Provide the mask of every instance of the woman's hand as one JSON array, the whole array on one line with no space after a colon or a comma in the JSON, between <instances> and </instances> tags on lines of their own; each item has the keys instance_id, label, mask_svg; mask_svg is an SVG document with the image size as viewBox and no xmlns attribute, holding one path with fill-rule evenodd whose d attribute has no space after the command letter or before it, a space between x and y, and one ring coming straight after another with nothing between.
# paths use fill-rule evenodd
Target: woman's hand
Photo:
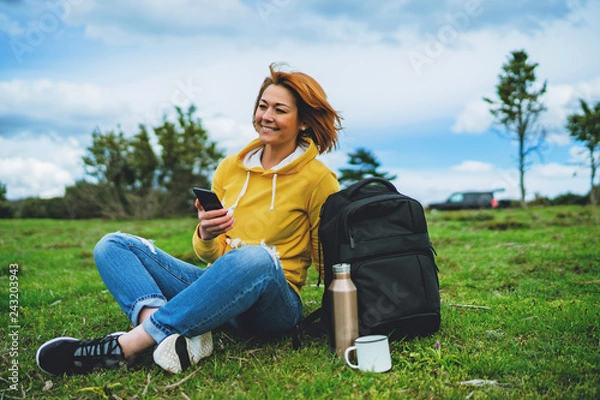
<instances>
[{"instance_id":1,"label":"woman's hand","mask_svg":"<svg viewBox=\"0 0 600 400\"><path fill-rule=\"evenodd\" d=\"M198 200L196 198L195 206L198 210L198 218L199 222L198 231L199 237L204 240L210 240L215 238L219 235L232 229L235 224L235 219L229 214L229 210L225 209L221 209L208 211L205 211Z\"/></svg>"}]
</instances>

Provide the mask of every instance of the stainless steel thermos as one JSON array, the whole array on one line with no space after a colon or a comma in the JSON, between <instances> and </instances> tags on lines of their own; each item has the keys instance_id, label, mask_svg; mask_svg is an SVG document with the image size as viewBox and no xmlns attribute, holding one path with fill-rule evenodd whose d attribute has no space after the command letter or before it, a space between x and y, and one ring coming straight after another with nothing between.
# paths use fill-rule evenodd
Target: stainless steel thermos
<instances>
[{"instance_id":1,"label":"stainless steel thermos","mask_svg":"<svg viewBox=\"0 0 600 400\"><path fill-rule=\"evenodd\" d=\"M333 280L328 289L332 300L332 335L333 343L337 356L343 358L346 348L352 345L359 334L358 327L357 290L351 279L350 270L350 264L337 264L333 266Z\"/></svg>"}]
</instances>

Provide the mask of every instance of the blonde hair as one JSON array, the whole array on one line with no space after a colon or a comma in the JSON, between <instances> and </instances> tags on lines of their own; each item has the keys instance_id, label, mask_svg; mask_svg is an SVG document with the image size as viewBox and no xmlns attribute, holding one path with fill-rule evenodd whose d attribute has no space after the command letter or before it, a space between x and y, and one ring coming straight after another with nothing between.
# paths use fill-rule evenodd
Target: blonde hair
<instances>
[{"instance_id":1,"label":"blonde hair","mask_svg":"<svg viewBox=\"0 0 600 400\"><path fill-rule=\"evenodd\" d=\"M269 85L279 85L289 90L295 98L298 110L298 119L306 126L306 130L300 132L297 138L299 142L305 137L310 137L318 147L320 154L336 149L338 138L338 131L342 129L341 122L342 118L338 112L334 110L327 100L325 92L317 81L309 75L299 72L284 72L276 69L278 64L273 63L269 66L270 76L266 77L261 86L254 106L253 115L255 114L264 91Z\"/></svg>"}]
</instances>

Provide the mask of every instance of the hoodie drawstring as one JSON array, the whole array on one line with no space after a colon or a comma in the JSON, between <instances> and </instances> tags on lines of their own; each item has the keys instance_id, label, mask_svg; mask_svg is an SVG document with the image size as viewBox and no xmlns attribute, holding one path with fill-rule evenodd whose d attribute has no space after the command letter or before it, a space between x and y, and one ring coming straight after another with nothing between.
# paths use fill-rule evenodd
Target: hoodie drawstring
<instances>
[{"instance_id":1,"label":"hoodie drawstring","mask_svg":"<svg viewBox=\"0 0 600 400\"><path fill-rule=\"evenodd\" d=\"M246 175L246 179L241 191L235 203L230 207L231 213L232 213L238 205L240 201L245 194L247 190L249 183L250 176L251 172L248 170ZM276 186L277 178L278 174L274 172L272 180L272 191L271 200L270 211L274 211L274 206L276 194Z\"/></svg>"},{"instance_id":2,"label":"hoodie drawstring","mask_svg":"<svg viewBox=\"0 0 600 400\"><path fill-rule=\"evenodd\" d=\"M271 200L270 211L273 211L274 209L274 204L275 200L276 190L277 172L273 174L272 183L272 193Z\"/></svg>"},{"instance_id":3,"label":"hoodie drawstring","mask_svg":"<svg viewBox=\"0 0 600 400\"><path fill-rule=\"evenodd\" d=\"M241 199L245 194L249 183L250 176L250 172L248 169L245 182L239 195L235 203L230 207L231 213L233 213L233 212L239 203Z\"/></svg>"}]
</instances>

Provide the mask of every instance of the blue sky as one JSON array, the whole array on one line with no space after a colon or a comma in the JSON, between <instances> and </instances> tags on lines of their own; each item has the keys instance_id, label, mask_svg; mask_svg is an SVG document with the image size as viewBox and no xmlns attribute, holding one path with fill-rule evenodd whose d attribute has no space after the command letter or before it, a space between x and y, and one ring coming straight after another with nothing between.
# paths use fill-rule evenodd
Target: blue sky
<instances>
[{"instance_id":1,"label":"blue sky","mask_svg":"<svg viewBox=\"0 0 600 400\"><path fill-rule=\"evenodd\" d=\"M541 118L549 133L544 151L533 159L525 178L529 199L538 194L551 197L568 192L583 194L589 191L589 171L579 143L571 141L564 127L567 115L578 111L580 97L591 103L600 102L600 0L427 0L366 1L270 0L175 1L141 0L124 2L91 0L0 0L0 182L6 184L9 199L58 196L84 174L81 160L95 127L107 132L120 126L127 135L136 134L138 124L157 125L165 112L194 103L206 129L228 154L237 151L255 135L250 123L253 101L271 62L286 62L290 68L311 74L323 85L333 106L343 114L345 127L338 150L321 158L335 171L347 164L347 154L359 146L371 149L382 163L382 170L399 176L394 183L403 192L427 203L445 199L453 190L505 188L501 197L518 198L517 148L513 142L497 134L483 96L493 96L502 65L513 50L524 49L537 67L538 82L548 81L548 93L542 98L548 110Z\"/></svg>"}]
</instances>

